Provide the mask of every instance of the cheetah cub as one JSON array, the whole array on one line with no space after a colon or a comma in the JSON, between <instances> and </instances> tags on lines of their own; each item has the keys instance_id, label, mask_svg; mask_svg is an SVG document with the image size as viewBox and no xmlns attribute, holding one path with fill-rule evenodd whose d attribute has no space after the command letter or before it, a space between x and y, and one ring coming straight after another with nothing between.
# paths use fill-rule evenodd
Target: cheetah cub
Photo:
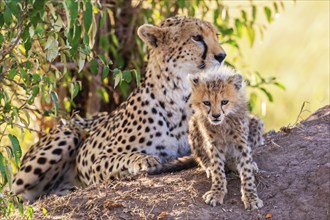
<instances>
[{"instance_id":1,"label":"cheetah cub","mask_svg":"<svg viewBox=\"0 0 330 220\"><path fill-rule=\"evenodd\" d=\"M234 166L239 173L241 181L241 188L242 200L246 209L254 210L263 207L263 202L258 198L254 174L258 169L256 163L252 160L251 145L259 145L262 141L262 122L254 118L249 118L243 80L241 75L236 73L234 69L226 66L222 66L217 70L203 74L200 76L190 76L192 87L191 101L195 113L192 117L189 123L189 141L194 158L206 172L208 177L211 175L212 183L211 189L204 194L203 198L207 204L214 206L218 204L223 204L224 197L227 192L227 183L225 173L225 163L230 168ZM249 128L249 125L256 126L256 128Z\"/></svg>"}]
</instances>

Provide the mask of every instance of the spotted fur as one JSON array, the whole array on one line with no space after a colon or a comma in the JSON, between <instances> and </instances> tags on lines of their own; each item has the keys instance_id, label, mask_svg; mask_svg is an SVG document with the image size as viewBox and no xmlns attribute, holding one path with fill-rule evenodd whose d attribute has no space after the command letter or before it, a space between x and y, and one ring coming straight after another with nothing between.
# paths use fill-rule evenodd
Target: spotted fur
<instances>
[{"instance_id":1,"label":"spotted fur","mask_svg":"<svg viewBox=\"0 0 330 220\"><path fill-rule=\"evenodd\" d=\"M142 171L151 172L157 170L166 162L191 153L188 142L188 121L192 112L190 104L190 86L186 73L198 73L202 69L208 69L220 65L225 57L224 49L219 45L216 28L208 22L193 18L185 17L173 17L165 20L158 26L147 24L141 26L138 30L138 35L150 47L149 61L144 79L141 84L116 111L97 119L92 120L88 128L89 136L81 140L81 144L76 144L75 153L70 156L60 155L58 160L67 165L71 161L75 161L68 171L62 170L58 164L49 164L53 157L58 157L49 151L73 145L67 140L65 146L59 145L62 139L69 139L61 130L50 138L50 142L41 140L36 146L36 150L31 151L23 162L23 167L30 163L32 168L41 167L45 177L41 180L39 175L32 175L24 169L20 170L13 184L14 193L25 193L27 199L32 200L43 194L47 194L50 190L56 193L57 189L54 182L60 182L53 176L71 176L83 186L89 185L111 179L115 179L134 175ZM47 152L47 164L36 164L42 152L46 147L51 147ZM32 182L39 191L31 194L28 189ZM49 189L43 191L43 185L50 185ZM31 156L36 159L30 161Z\"/></svg>"},{"instance_id":2,"label":"spotted fur","mask_svg":"<svg viewBox=\"0 0 330 220\"><path fill-rule=\"evenodd\" d=\"M191 80L193 85L192 90L191 100L193 108L196 112L192 117L189 123L189 141L194 156L200 165L212 179L212 185L210 190L205 193L203 197L206 203L215 206L218 204L223 204L224 197L227 192L227 185L225 173L225 162L232 169L237 170L240 176L242 200L246 209L257 209L263 207L263 202L258 197L255 182L254 172L258 169L256 163L253 162L251 148L261 144L262 142L262 124L261 120L255 117L251 118L248 116L247 105L243 86L242 77L229 67L224 66L201 77L193 76Z\"/></svg>"}]
</instances>

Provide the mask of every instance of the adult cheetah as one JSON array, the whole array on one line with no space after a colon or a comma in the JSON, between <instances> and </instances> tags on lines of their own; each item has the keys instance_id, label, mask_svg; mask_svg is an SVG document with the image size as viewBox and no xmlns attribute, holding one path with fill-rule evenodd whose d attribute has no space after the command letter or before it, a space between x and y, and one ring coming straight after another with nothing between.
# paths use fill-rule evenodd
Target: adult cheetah
<instances>
[{"instance_id":1,"label":"adult cheetah","mask_svg":"<svg viewBox=\"0 0 330 220\"><path fill-rule=\"evenodd\" d=\"M202 70L220 66L226 55L218 41L217 30L211 23L194 18L176 16L162 21L159 26L145 24L138 28L138 35L150 48L149 59L145 77L142 81L140 87L133 91L126 101L121 104L118 109L107 116L103 116L101 120L96 120L89 129L89 135L85 140L72 141L77 135L68 138L64 132L58 132L51 135L44 141L37 143L35 148L40 148L40 151L33 150L27 153L29 159L23 161L22 167L14 179L13 184L13 192L22 194L24 198L32 201L42 195L59 192L66 177L70 176L70 184L79 182L79 185L85 186L111 179L119 178L137 174L141 171L152 172L160 168L161 164L190 153L188 141L188 120L192 113L190 102L190 85L187 78L188 73L197 73ZM41 151L45 151L44 160L40 161ZM69 149L74 148L75 152L71 154ZM27 169L26 163L32 166ZM52 160L56 157L56 163ZM72 159L76 163L71 163Z\"/></svg>"}]
</instances>

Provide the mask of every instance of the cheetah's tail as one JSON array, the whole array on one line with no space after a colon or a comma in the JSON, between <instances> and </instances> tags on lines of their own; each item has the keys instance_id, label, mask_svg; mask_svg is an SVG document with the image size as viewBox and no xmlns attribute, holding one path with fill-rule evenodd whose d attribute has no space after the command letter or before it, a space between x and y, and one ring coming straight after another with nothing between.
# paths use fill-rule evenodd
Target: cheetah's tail
<instances>
[{"instance_id":1,"label":"cheetah's tail","mask_svg":"<svg viewBox=\"0 0 330 220\"><path fill-rule=\"evenodd\" d=\"M197 166L198 165L194 158L191 156L184 156L168 162L162 165L162 167L154 171L148 172L149 175L157 175L163 173L167 173L178 172L183 170L192 168Z\"/></svg>"}]
</instances>

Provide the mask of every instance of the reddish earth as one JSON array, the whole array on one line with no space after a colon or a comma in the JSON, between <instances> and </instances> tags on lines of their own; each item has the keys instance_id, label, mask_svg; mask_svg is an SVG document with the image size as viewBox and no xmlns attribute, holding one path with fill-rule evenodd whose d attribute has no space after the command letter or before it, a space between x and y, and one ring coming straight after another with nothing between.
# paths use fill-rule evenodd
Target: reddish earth
<instances>
[{"instance_id":1,"label":"reddish earth","mask_svg":"<svg viewBox=\"0 0 330 220\"><path fill-rule=\"evenodd\" d=\"M202 195L210 188L210 180L206 178L205 173L198 168L187 170L172 174L164 174L156 176L141 175L133 179L112 183L104 184L83 189L62 197L53 196L37 201L34 205L34 219L227 219L231 220L242 219L249 219L258 220L262 219L287 220L295 219L300 220L322 220L330 219L330 106L326 106L293 128L286 128L279 132L269 132L266 136L266 144L254 150L254 158L261 171L257 176L259 197L264 201L264 207L258 211L245 211L240 198L240 180L234 173L228 175L228 194L225 198L225 204L217 207L211 207L203 202ZM42 208L46 208L47 214L42 213Z\"/></svg>"}]
</instances>

